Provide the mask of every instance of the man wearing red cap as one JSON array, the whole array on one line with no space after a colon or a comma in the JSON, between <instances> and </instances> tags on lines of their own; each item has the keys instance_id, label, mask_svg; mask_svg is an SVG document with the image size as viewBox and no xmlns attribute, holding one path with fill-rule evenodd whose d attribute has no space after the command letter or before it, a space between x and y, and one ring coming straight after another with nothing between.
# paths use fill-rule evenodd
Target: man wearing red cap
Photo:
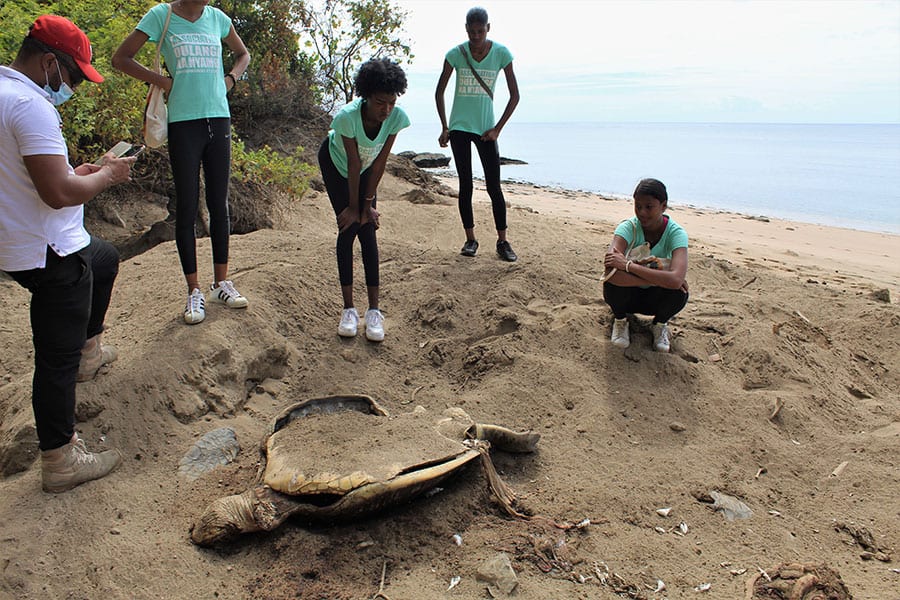
<instances>
[{"instance_id":1,"label":"man wearing red cap","mask_svg":"<svg viewBox=\"0 0 900 600\"><path fill-rule=\"evenodd\" d=\"M115 359L115 348L100 345L100 335L118 268L118 253L111 244L90 236L83 225L83 205L99 193L116 184L127 181L134 158L117 159L112 153L103 156L102 165L85 164L73 169L69 164L66 144L61 132L61 118L55 106L65 102L84 79L99 83L104 79L91 65L92 53L88 37L67 18L46 14L35 21L10 67L0 67L0 196L0 268L32 293L30 311L35 357L32 402L42 458L42 488L48 492L62 492L87 481L105 476L122 461L116 450L90 454L74 430L75 382L92 378L103 365Z\"/></svg>"}]
</instances>

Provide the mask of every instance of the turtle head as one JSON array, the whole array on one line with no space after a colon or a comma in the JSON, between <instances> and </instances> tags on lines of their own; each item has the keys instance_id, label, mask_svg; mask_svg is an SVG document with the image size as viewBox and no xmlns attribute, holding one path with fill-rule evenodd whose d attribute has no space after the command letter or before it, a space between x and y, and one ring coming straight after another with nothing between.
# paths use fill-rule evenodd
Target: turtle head
<instances>
[{"instance_id":1,"label":"turtle head","mask_svg":"<svg viewBox=\"0 0 900 600\"><path fill-rule=\"evenodd\" d=\"M435 424L436 429L443 435L450 439L462 441L471 437L468 433L469 429L473 426L473 422L465 412L457 408L452 408L444 410L442 415Z\"/></svg>"},{"instance_id":2,"label":"turtle head","mask_svg":"<svg viewBox=\"0 0 900 600\"><path fill-rule=\"evenodd\" d=\"M256 531L261 529L253 515L251 494L253 490L249 490L243 494L229 496L218 499L211 503L197 521L191 528L191 539L195 544L206 547L215 545L228 541L242 533Z\"/></svg>"}]
</instances>

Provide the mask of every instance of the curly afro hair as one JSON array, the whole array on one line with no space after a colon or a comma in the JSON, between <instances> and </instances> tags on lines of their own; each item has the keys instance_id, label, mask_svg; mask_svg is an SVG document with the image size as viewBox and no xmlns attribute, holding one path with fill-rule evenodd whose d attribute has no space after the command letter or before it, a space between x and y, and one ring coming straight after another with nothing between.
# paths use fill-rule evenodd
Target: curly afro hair
<instances>
[{"instance_id":1,"label":"curly afro hair","mask_svg":"<svg viewBox=\"0 0 900 600\"><path fill-rule=\"evenodd\" d=\"M399 64L387 58L372 58L361 65L354 80L354 88L356 95L362 98L369 98L378 93L392 93L400 96L407 90L407 81L405 73Z\"/></svg>"}]
</instances>

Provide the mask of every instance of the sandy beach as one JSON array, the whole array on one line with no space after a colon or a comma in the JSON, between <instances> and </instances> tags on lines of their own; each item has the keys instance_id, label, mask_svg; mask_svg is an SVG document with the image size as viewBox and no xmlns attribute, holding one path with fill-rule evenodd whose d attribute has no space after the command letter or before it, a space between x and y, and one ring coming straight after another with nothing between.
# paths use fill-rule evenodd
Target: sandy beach
<instances>
[{"instance_id":1,"label":"sandy beach","mask_svg":"<svg viewBox=\"0 0 900 600\"><path fill-rule=\"evenodd\" d=\"M476 222L482 248L473 260L458 255L464 237L452 197L416 194L417 185L387 174L379 192L382 300L387 338L381 345L335 335L341 306L334 260L334 215L322 191L297 199L277 228L232 237L232 278L251 303L243 312L212 305L205 323L188 327L181 320L184 291L174 241L122 262L107 322L106 341L117 345L121 357L93 381L79 385L78 430L90 448L117 447L126 459L117 472L58 496L42 493L30 401L33 354L28 324L28 292L0 278L5 310L0 319L0 598L234 598L371 599L410 600L491 598L488 583L476 576L485 562L501 553L508 555L518 583L513 597L524 600L641 598L651 600L690 598L744 599L748 580L786 563L824 564L838 572L855 600L899 598L900 515L897 447L900 440L900 237L672 206L669 214L689 231L691 299L674 321L672 353L654 353L645 322L635 322L631 347L624 351L609 344L611 317L601 295L602 258L616 223L632 214L631 202L520 184L506 185L511 241L521 260L502 263L493 252L492 220L483 185L476 183ZM259 445L279 411L300 399L347 393L371 395L393 415L421 406L434 415L459 406L475 420L542 434L536 454L493 453L499 473L538 520L512 520L493 503L478 465L441 485L440 492L351 523L290 522L271 532L249 534L225 547L206 549L191 544L189 530L209 501L253 486L260 462ZM241 448L235 460L191 481L178 473L179 462L201 435L221 427L233 428ZM752 510L752 518L729 521L709 502L713 491L739 500ZM212 270L208 238L198 242L200 270ZM365 309L361 262L355 263L358 308ZM115 235L110 225L97 223L95 233Z\"/></svg>"},{"instance_id":2,"label":"sandy beach","mask_svg":"<svg viewBox=\"0 0 900 600\"><path fill-rule=\"evenodd\" d=\"M900 288L899 269L894 256L900 245L900 236L790 221L767 217L673 205L668 212L688 231L696 249L746 264L754 262L770 263L773 268L784 268L797 273L807 270L829 273L829 280L847 282L858 280L891 289L895 298ZM629 216L630 199L612 199L588 193L537 187L524 184L508 185L507 198L513 204L529 208L543 214L590 223L615 223ZM441 178L449 185L453 185L454 178Z\"/></svg>"}]
</instances>

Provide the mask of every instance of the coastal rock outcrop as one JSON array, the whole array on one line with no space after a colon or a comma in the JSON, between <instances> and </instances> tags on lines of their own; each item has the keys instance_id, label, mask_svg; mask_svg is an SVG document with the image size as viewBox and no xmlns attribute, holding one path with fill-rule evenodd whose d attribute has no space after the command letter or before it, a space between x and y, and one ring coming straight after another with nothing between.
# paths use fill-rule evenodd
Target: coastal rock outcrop
<instances>
[{"instance_id":1,"label":"coastal rock outcrop","mask_svg":"<svg viewBox=\"0 0 900 600\"><path fill-rule=\"evenodd\" d=\"M399 152L399 156L410 159L418 168L436 168L445 167L449 165L451 158L445 155L437 153L418 153L411 151Z\"/></svg>"},{"instance_id":2,"label":"coastal rock outcrop","mask_svg":"<svg viewBox=\"0 0 900 600\"><path fill-rule=\"evenodd\" d=\"M438 168L447 167L451 161L451 157L438 153L418 153L414 151L405 151L397 154L398 156L409 159L419 168ZM523 165L528 164L526 161L500 156L500 165Z\"/></svg>"}]
</instances>

